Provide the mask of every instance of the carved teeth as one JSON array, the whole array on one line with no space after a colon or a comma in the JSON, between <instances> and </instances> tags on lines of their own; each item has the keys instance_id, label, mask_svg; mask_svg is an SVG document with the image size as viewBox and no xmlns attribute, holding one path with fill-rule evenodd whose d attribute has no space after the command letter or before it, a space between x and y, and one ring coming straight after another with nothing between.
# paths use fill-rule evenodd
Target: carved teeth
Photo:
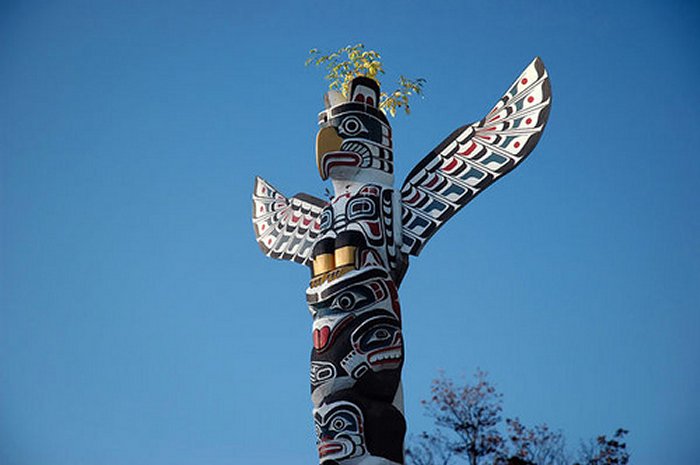
<instances>
[{"instance_id":1,"label":"carved teeth","mask_svg":"<svg viewBox=\"0 0 700 465\"><path fill-rule=\"evenodd\" d=\"M395 348L397 349L385 350L380 352L376 354L370 356L369 359L370 363L377 363L386 360L399 360L402 355L402 350L399 348Z\"/></svg>"}]
</instances>

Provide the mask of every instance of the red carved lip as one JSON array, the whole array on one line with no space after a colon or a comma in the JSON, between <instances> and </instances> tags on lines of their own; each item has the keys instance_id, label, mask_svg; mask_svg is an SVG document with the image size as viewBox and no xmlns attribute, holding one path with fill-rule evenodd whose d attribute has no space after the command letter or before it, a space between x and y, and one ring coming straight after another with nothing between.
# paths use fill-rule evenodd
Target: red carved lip
<instances>
[{"instance_id":1,"label":"red carved lip","mask_svg":"<svg viewBox=\"0 0 700 465\"><path fill-rule=\"evenodd\" d=\"M330 443L323 443L318 446L318 451L320 458L330 454L342 451L344 446L338 444Z\"/></svg>"},{"instance_id":2,"label":"red carved lip","mask_svg":"<svg viewBox=\"0 0 700 465\"><path fill-rule=\"evenodd\" d=\"M313 332L313 344L315 349L320 350L324 348L327 344L330 338L329 338L331 331L329 326L324 326L319 329L315 329Z\"/></svg>"},{"instance_id":3,"label":"red carved lip","mask_svg":"<svg viewBox=\"0 0 700 465\"><path fill-rule=\"evenodd\" d=\"M358 154L353 152L347 152L339 151L337 152L329 152L324 154L321 160L322 178L325 179L329 176L331 169L339 166L360 167L363 158Z\"/></svg>"}]
</instances>

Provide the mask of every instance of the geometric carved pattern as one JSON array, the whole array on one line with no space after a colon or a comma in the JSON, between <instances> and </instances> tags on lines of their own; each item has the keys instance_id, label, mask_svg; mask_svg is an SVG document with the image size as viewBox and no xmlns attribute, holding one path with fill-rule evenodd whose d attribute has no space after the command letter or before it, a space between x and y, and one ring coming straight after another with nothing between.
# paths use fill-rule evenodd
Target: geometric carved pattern
<instances>
[{"instance_id":1,"label":"geometric carved pattern","mask_svg":"<svg viewBox=\"0 0 700 465\"><path fill-rule=\"evenodd\" d=\"M263 252L268 256L278 259L290 260L305 265L309 265L311 261L310 255L314 242L320 231L320 224L319 220L321 212L326 203L322 200L306 194L300 193L288 199L260 177L256 177L253 200L253 220L256 239Z\"/></svg>"},{"instance_id":2,"label":"geometric carved pattern","mask_svg":"<svg viewBox=\"0 0 700 465\"><path fill-rule=\"evenodd\" d=\"M464 126L456 130L422 160L409 174L401 190L403 237L402 252L416 257L430 238L449 218L495 181L512 170L527 157L537 143L546 124L550 109L551 93L549 78L542 62L538 56L525 70L488 114L479 122Z\"/></svg>"}]
</instances>

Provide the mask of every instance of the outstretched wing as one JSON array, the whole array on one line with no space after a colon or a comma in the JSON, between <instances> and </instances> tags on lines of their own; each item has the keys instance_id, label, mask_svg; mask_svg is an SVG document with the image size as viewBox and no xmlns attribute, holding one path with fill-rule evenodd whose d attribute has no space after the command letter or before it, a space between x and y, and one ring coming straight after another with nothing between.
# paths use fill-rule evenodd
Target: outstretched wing
<instances>
[{"instance_id":1,"label":"outstretched wing","mask_svg":"<svg viewBox=\"0 0 700 465\"><path fill-rule=\"evenodd\" d=\"M491 111L479 122L460 127L425 157L409 174L401 190L403 230L403 252L417 256L430 237L450 218L477 195L495 181L512 170L527 157L539 140L548 118L551 100L551 93L549 79L542 61L538 56L525 70Z\"/></svg>"},{"instance_id":2,"label":"outstretched wing","mask_svg":"<svg viewBox=\"0 0 700 465\"><path fill-rule=\"evenodd\" d=\"M324 201L315 197L301 193L294 196L290 199L281 194L267 182L260 177L256 177L253 198L253 221L256 239L263 253L273 258L293 261L305 265L309 265L311 261L310 255L313 244L320 231L320 214L325 205Z\"/></svg>"}]
</instances>

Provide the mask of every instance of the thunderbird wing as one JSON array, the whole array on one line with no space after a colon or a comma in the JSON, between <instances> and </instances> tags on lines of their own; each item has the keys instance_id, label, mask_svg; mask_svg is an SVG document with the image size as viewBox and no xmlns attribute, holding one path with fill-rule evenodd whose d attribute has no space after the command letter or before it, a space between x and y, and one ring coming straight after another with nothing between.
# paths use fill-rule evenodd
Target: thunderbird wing
<instances>
[{"instance_id":1,"label":"thunderbird wing","mask_svg":"<svg viewBox=\"0 0 700 465\"><path fill-rule=\"evenodd\" d=\"M457 129L432 151L411 171L401 189L402 213L403 252L417 256L428 241L446 221L486 188L519 165L530 153L540 139L549 115L551 100L550 82L542 60L538 56L524 71L489 113L480 121Z\"/></svg>"},{"instance_id":2,"label":"thunderbird wing","mask_svg":"<svg viewBox=\"0 0 700 465\"><path fill-rule=\"evenodd\" d=\"M253 221L256 239L261 249L266 255L276 259L288 260L309 266L311 260L310 256L313 244L320 231L320 214L326 202L310 195L301 193L288 199L265 180L256 176L253 200Z\"/></svg>"}]
</instances>

